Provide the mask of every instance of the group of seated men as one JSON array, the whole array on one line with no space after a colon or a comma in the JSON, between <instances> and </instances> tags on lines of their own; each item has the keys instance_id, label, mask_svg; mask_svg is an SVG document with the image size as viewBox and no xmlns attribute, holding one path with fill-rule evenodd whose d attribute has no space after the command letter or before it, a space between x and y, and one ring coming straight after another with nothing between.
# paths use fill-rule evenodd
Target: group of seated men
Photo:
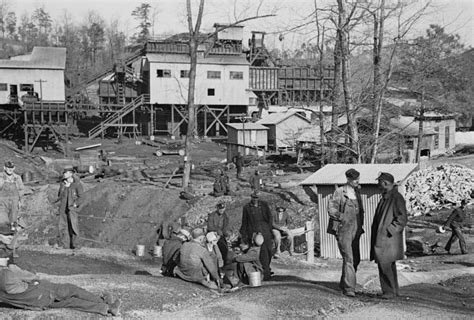
<instances>
[{"instance_id":1,"label":"group of seated men","mask_svg":"<svg viewBox=\"0 0 474 320\"><path fill-rule=\"evenodd\" d=\"M167 276L174 276L186 281L199 283L211 289L231 288L249 284L250 273L259 271L263 280L263 268L260 259L260 250L265 238L259 233L254 233L249 244L242 243L234 250L229 250L227 239L229 235L229 224L224 203L218 203L216 211L209 214L207 224L207 235L203 228L196 228L189 232L178 224L173 225L170 237L165 242L163 246L163 254L162 275ZM290 242L290 255L293 250L291 232L288 228L288 215L283 207L278 207L273 223L274 227L273 234L276 247L275 257L278 257L282 235L286 236Z\"/></svg>"}]
</instances>

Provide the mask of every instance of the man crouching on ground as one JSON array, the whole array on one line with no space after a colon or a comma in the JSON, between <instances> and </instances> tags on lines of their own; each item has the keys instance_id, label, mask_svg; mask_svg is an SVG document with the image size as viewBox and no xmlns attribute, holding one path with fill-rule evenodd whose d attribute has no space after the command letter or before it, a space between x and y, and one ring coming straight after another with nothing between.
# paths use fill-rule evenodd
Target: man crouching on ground
<instances>
[{"instance_id":1,"label":"man crouching on ground","mask_svg":"<svg viewBox=\"0 0 474 320\"><path fill-rule=\"evenodd\" d=\"M69 308L85 312L96 313L105 316L109 315L118 316L121 301L117 299L114 302L112 297L109 293L105 293L100 297L75 285L66 283L62 284L52 283L46 280L39 279L37 275L24 270L13 264L9 264L9 258L2 254L0 256L0 302L19 308L33 310L42 310L52 308ZM12 241L13 235L8 226L0 226L0 243L7 245Z\"/></svg>"},{"instance_id":2,"label":"man crouching on ground","mask_svg":"<svg viewBox=\"0 0 474 320\"><path fill-rule=\"evenodd\" d=\"M223 281L219 276L217 264L206 247L205 246L205 236L203 228L195 228L191 234L193 239L189 242L183 243L183 244L180 250L180 257L178 265L175 269L174 274L178 277L186 281L199 283L211 289L218 289L223 287Z\"/></svg>"}]
</instances>

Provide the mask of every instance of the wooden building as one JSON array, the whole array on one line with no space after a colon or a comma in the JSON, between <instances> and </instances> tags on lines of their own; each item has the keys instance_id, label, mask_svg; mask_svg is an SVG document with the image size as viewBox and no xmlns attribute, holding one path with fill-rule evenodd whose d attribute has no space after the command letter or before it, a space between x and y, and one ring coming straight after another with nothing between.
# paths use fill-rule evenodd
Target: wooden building
<instances>
[{"instance_id":1,"label":"wooden building","mask_svg":"<svg viewBox=\"0 0 474 320\"><path fill-rule=\"evenodd\" d=\"M21 97L26 95L30 92L35 92L40 100L47 101L65 101L65 82L64 73L66 61L66 48L40 47L34 47L31 54L13 57L7 60L0 60L0 105L10 104L13 105L22 105Z\"/></svg>"},{"instance_id":2,"label":"wooden building","mask_svg":"<svg viewBox=\"0 0 474 320\"><path fill-rule=\"evenodd\" d=\"M276 113L270 114L255 122L269 128L268 133L268 148L276 151L290 149L295 149L297 141L296 140L302 130L308 126L311 122L311 121L301 114L296 111L290 111L283 113Z\"/></svg>"},{"instance_id":3,"label":"wooden building","mask_svg":"<svg viewBox=\"0 0 474 320\"><path fill-rule=\"evenodd\" d=\"M325 231L329 222L328 207L329 200L336 188L346 183L345 173L349 168L353 168L360 172L360 177L361 193L364 210L364 228L365 232L362 236L360 242L361 259L366 260L370 259L371 225L373 221L376 208L380 198L380 192L378 187L376 178L380 172L388 172L393 175L398 186L399 191L404 195L404 184L410 174L417 169L417 164L328 164L300 183L304 187L309 188L317 195L320 229L320 241L321 257L328 258L341 258L335 237Z\"/></svg>"},{"instance_id":4,"label":"wooden building","mask_svg":"<svg viewBox=\"0 0 474 320\"><path fill-rule=\"evenodd\" d=\"M267 148L267 142L268 128L260 124L254 123L227 123L228 138L227 141L227 159L229 163L232 159L239 151L244 155L252 154L263 155Z\"/></svg>"}]
</instances>

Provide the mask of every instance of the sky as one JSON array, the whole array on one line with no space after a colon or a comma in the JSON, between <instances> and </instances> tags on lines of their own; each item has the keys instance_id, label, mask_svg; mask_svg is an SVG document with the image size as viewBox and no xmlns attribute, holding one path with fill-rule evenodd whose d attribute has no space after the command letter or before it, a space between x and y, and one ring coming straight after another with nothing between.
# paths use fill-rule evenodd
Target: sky
<instances>
[{"instance_id":1,"label":"sky","mask_svg":"<svg viewBox=\"0 0 474 320\"><path fill-rule=\"evenodd\" d=\"M185 15L185 0L62 0L0 0L8 2L18 16L25 12L30 13L42 5L54 20L59 20L67 10L72 15L75 22L82 22L89 11L96 11L109 22L118 18L122 30L131 35L135 32L136 22L131 15L132 10L144 2L149 3L156 11L156 23L153 31L154 35L165 34L174 34L187 31ZM270 47L284 49L297 47L301 45L302 39L306 38L301 32L297 33L285 32L284 40L280 41L278 37L281 32L299 23L314 7L313 0L206 0L205 11L202 27L202 31L211 31L214 23L229 23L245 17L254 16L257 11L258 4L263 1L258 11L259 15L272 14L276 16L245 22L244 37L249 37L251 30L268 32L266 45ZM429 9L429 13L420 20L414 29L414 34L422 34L431 23L442 24L448 32L459 33L462 42L469 46L474 47L474 0L432 0L433 6ZM319 7L326 3L334 3L336 0L316 0ZM416 0L420 5L428 0ZM389 3L396 0L385 0ZM197 0L193 0L194 5Z\"/></svg>"}]
</instances>

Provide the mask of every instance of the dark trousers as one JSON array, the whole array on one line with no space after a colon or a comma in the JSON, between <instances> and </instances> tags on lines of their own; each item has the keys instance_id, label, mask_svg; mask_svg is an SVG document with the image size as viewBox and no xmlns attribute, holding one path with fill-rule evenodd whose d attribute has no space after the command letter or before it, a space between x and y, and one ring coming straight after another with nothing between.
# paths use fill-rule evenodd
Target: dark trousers
<instances>
[{"instance_id":1,"label":"dark trousers","mask_svg":"<svg viewBox=\"0 0 474 320\"><path fill-rule=\"evenodd\" d=\"M236 177L239 179L241 176L243 168L242 166L237 165L236 168L237 174L236 172Z\"/></svg>"},{"instance_id":2,"label":"dark trousers","mask_svg":"<svg viewBox=\"0 0 474 320\"><path fill-rule=\"evenodd\" d=\"M467 253L467 246L461 230L461 228L451 226L452 232L452 234L445 247L445 251L450 251L452 245L458 238L459 240L460 247L462 254Z\"/></svg>"},{"instance_id":3,"label":"dark trousers","mask_svg":"<svg viewBox=\"0 0 474 320\"><path fill-rule=\"evenodd\" d=\"M263 268L263 272L264 278L269 278L271 275L270 262L271 264L272 252L273 246L272 239L264 238L264 242L260 250L260 254L259 258Z\"/></svg>"},{"instance_id":4,"label":"dark trousers","mask_svg":"<svg viewBox=\"0 0 474 320\"><path fill-rule=\"evenodd\" d=\"M218 241L217 244L218 247L222 256L222 258L224 262L224 264L227 264L229 262L228 259L228 254L229 250L227 244L227 242L224 236L221 236Z\"/></svg>"},{"instance_id":5,"label":"dark trousers","mask_svg":"<svg viewBox=\"0 0 474 320\"><path fill-rule=\"evenodd\" d=\"M399 287L397 274L396 263L395 261L393 262L378 262L379 275L382 292L384 295L388 295L399 296Z\"/></svg>"},{"instance_id":6,"label":"dark trousers","mask_svg":"<svg viewBox=\"0 0 474 320\"><path fill-rule=\"evenodd\" d=\"M54 288L55 300L52 304L47 307L52 308L69 308L85 312L95 313L107 316L109 307L102 298L75 285L71 284L56 284L51 283Z\"/></svg>"},{"instance_id":7,"label":"dark trousers","mask_svg":"<svg viewBox=\"0 0 474 320\"><path fill-rule=\"evenodd\" d=\"M337 240L339 250L343 260L342 271L339 287L345 292L355 292L356 282L356 274L357 268L360 262L360 246L359 244L360 236L355 236L354 240L350 234L339 234Z\"/></svg>"}]
</instances>

